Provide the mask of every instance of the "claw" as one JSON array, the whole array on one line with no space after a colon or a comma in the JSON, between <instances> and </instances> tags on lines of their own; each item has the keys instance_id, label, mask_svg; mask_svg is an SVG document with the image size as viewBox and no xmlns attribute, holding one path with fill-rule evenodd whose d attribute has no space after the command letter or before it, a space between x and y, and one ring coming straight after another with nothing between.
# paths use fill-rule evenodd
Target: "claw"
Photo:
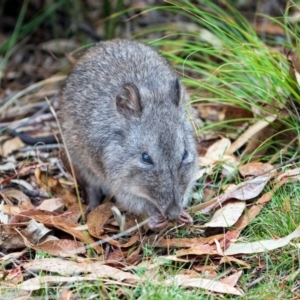
<instances>
[{"instance_id":1,"label":"claw","mask_svg":"<svg viewBox=\"0 0 300 300\"><path fill-rule=\"evenodd\" d=\"M160 214L150 217L148 224L149 228L156 231L157 230L159 230L167 225L168 221L163 215Z\"/></svg>"},{"instance_id":2,"label":"claw","mask_svg":"<svg viewBox=\"0 0 300 300\"><path fill-rule=\"evenodd\" d=\"M193 219L187 212L183 211L181 211L180 216L178 220L179 223L191 224L193 223Z\"/></svg>"}]
</instances>

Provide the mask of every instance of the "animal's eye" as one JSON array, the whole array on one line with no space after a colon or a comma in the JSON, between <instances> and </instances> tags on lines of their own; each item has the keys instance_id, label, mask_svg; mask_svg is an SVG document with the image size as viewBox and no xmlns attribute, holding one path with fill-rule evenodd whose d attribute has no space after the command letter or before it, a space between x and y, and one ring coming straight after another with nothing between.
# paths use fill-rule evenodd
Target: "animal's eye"
<instances>
[{"instance_id":1,"label":"animal's eye","mask_svg":"<svg viewBox=\"0 0 300 300\"><path fill-rule=\"evenodd\" d=\"M149 155L147 153L143 153L141 156L141 160L143 163L152 164L153 164L153 162Z\"/></svg>"},{"instance_id":2,"label":"animal's eye","mask_svg":"<svg viewBox=\"0 0 300 300\"><path fill-rule=\"evenodd\" d=\"M185 160L188 156L188 152L189 151L185 150L183 155L182 160Z\"/></svg>"}]
</instances>

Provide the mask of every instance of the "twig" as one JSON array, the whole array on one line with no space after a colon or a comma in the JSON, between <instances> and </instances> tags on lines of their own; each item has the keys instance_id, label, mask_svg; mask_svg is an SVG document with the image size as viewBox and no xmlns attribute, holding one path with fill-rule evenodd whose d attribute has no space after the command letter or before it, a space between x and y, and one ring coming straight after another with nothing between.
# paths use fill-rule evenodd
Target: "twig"
<instances>
[{"instance_id":1,"label":"twig","mask_svg":"<svg viewBox=\"0 0 300 300\"><path fill-rule=\"evenodd\" d=\"M265 277L265 275L263 275L261 276L245 286L247 287L245 288L249 289L254 286L261 282Z\"/></svg>"}]
</instances>

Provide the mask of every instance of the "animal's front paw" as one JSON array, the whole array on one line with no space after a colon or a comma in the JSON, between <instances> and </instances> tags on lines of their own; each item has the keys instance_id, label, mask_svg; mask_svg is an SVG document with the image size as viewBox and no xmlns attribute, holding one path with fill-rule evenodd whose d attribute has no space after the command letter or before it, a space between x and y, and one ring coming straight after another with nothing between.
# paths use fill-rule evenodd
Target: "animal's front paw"
<instances>
[{"instance_id":1,"label":"animal's front paw","mask_svg":"<svg viewBox=\"0 0 300 300\"><path fill-rule=\"evenodd\" d=\"M155 215L150 217L148 224L149 228L156 231L157 230L159 230L166 226L168 224L168 220L161 214L157 214Z\"/></svg>"},{"instance_id":2,"label":"animal's front paw","mask_svg":"<svg viewBox=\"0 0 300 300\"><path fill-rule=\"evenodd\" d=\"M193 223L193 219L187 212L183 211L181 211L178 221L180 223L191 224Z\"/></svg>"}]
</instances>

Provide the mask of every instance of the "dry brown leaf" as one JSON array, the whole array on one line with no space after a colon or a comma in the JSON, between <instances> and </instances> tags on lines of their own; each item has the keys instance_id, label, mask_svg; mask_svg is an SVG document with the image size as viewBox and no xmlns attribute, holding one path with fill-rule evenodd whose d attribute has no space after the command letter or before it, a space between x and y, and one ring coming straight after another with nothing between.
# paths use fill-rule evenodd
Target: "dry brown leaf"
<instances>
[{"instance_id":1,"label":"dry brown leaf","mask_svg":"<svg viewBox=\"0 0 300 300\"><path fill-rule=\"evenodd\" d=\"M297 49L293 52L291 52L290 57L289 57L292 63L294 70L294 77L295 77L298 84L299 86L300 84L300 66L299 53L299 49Z\"/></svg>"},{"instance_id":2,"label":"dry brown leaf","mask_svg":"<svg viewBox=\"0 0 300 300\"><path fill-rule=\"evenodd\" d=\"M62 288L61 292L61 296L60 300L76 300L77 298L77 296L75 296L72 290L66 288Z\"/></svg>"},{"instance_id":3,"label":"dry brown leaf","mask_svg":"<svg viewBox=\"0 0 300 300\"><path fill-rule=\"evenodd\" d=\"M194 247L187 249L182 249L177 251L176 254L177 257L193 255L192 256L196 255L199 256L210 254L208 255L223 255L219 253L221 252L217 250L219 249L217 248L222 248L223 253L223 249L226 249L231 242L231 241L236 239L239 233L234 231L229 231L222 235L222 238L219 238L219 235L215 236L215 243L210 245L209 244L205 244L195 245Z\"/></svg>"},{"instance_id":4,"label":"dry brown leaf","mask_svg":"<svg viewBox=\"0 0 300 300\"><path fill-rule=\"evenodd\" d=\"M35 175L39 185L47 192L52 194L56 197L62 199L64 203L68 208L76 204L78 204L78 200L76 196L69 190L62 187L59 181L52 176L46 172L41 171L40 168L36 168L35 173Z\"/></svg>"},{"instance_id":5,"label":"dry brown leaf","mask_svg":"<svg viewBox=\"0 0 300 300\"><path fill-rule=\"evenodd\" d=\"M244 108L230 105L226 105L217 103L200 103L202 102L193 104L193 105L197 110L198 114L201 119L207 120L215 122L221 122L225 120L231 120L230 125L233 126L240 127L248 121L240 119L248 119L253 117L253 112L250 111Z\"/></svg>"},{"instance_id":6,"label":"dry brown leaf","mask_svg":"<svg viewBox=\"0 0 300 300\"><path fill-rule=\"evenodd\" d=\"M115 204L111 202L107 202L109 203L104 203L98 206L88 214L87 219L87 224L89 233L93 236L97 238L100 238L103 234L105 232L104 227L105 225L108 221L113 215L111 208L116 205Z\"/></svg>"},{"instance_id":7,"label":"dry brown leaf","mask_svg":"<svg viewBox=\"0 0 300 300\"><path fill-rule=\"evenodd\" d=\"M40 44L39 45L40 48L44 50L48 51L57 55L58 54L62 54L69 53L75 50L79 46L76 41L68 39L52 39L54 40L49 40Z\"/></svg>"},{"instance_id":8,"label":"dry brown leaf","mask_svg":"<svg viewBox=\"0 0 300 300\"><path fill-rule=\"evenodd\" d=\"M89 234L87 231L83 231L76 229L78 226L78 224L70 223L66 221L66 218L62 217L69 212L62 214L58 214L54 212L45 211L37 210L30 210L24 212L20 215L22 218L26 217L26 219L30 218L35 220L49 227L53 227L63 231L69 234L88 245L93 244L92 248L93 248L99 253L103 253L102 247L98 245L94 245L95 241ZM17 224L17 219L11 219L14 220ZM19 216L15 216L15 218Z\"/></svg>"},{"instance_id":9,"label":"dry brown leaf","mask_svg":"<svg viewBox=\"0 0 300 300\"><path fill-rule=\"evenodd\" d=\"M246 203L242 201L227 201L222 207L215 211L215 212L211 220L203 225L203 226L208 227L230 227L234 224L235 224L242 214L246 206Z\"/></svg>"},{"instance_id":10,"label":"dry brown leaf","mask_svg":"<svg viewBox=\"0 0 300 300\"><path fill-rule=\"evenodd\" d=\"M215 239L219 240L225 237L224 236L223 234L219 234L211 237L195 238L158 238L157 236L153 236L146 240L147 242L155 247L165 247L170 248L168 247L187 248L194 247L205 244L213 244Z\"/></svg>"},{"instance_id":11,"label":"dry brown leaf","mask_svg":"<svg viewBox=\"0 0 300 300\"><path fill-rule=\"evenodd\" d=\"M71 257L75 254L84 254L86 251L83 243L71 240L63 239L57 239L56 237L52 236L48 236L46 240L41 243L37 245L35 245L31 243L23 236L25 245L28 247L33 249L37 251L42 251L54 256Z\"/></svg>"},{"instance_id":12,"label":"dry brown leaf","mask_svg":"<svg viewBox=\"0 0 300 300\"><path fill-rule=\"evenodd\" d=\"M101 239L106 239L110 237L105 232L114 233L119 232L119 227L114 218L114 215L111 208L117 204L111 202L107 202L97 206L94 210L90 212L87 218L87 224L89 233L94 237ZM134 235L130 237L129 241L122 243L116 240L111 240L107 242L117 247L129 247L138 241L139 237L138 235ZM132 215L126 215L124 229L126 230L136 225L137 224L136 217Z\"/></svg>"},{"instance_id":13,"label":"dry brown leaf","mask_svg":"<svg viewBox=\"0 0 300 300\"><path fill-rule=\"evenodd\" d=\"M218 255L218 251L216 249L216 245L212 245L204 244L206 245L202 245L196 248L197 247L186 249L182 249L177 251L176 254L177 257L193 255L201 256L204 255Z\"/></svg>"},{"instance_id":14,"label":"dry brown leaf","mask_svg":"<svg viewBox=\"0 0 300 300\"><path fill-rule=\"evenodd\" d=\"M190 278L189 276L185 275L175 275L174 278L166 280L162 283L168 285L172 285L176 284L178 286L191 287L200 288L211 291L226 294L230 294L234 295L243 296L244 294L242 291L227 284L225 284L219 281L206 279L202 278Z\"/></svg>"},{"instance_id":15,"label":"dry brown leaf","mask_svg":"<svg viewBox=\"0 0 300 300\"><path fill-rule=\"evenodd\" d=\"M240 174L244 177L249 176L259 176L259 175L271 170L271 169L275 168L270 164L268 163L264 163L255 161L256 162L251 162L240 167L239 170Z\"/></svg>"}]
</instances>

